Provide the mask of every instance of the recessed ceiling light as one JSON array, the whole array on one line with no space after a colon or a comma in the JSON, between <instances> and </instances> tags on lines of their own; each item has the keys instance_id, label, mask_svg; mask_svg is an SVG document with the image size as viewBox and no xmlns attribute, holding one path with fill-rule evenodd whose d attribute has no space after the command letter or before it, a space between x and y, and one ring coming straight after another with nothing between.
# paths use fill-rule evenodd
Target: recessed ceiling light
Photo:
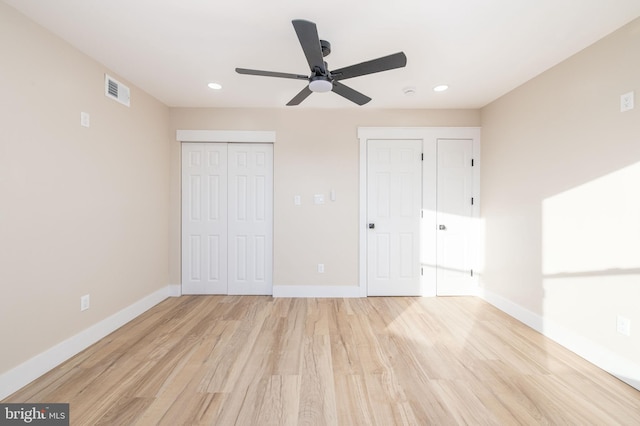
<instances>
[{"instance_id":1,"label":"recessed ceiling light","mask_svg":"<svg viewBox=\"0 0 640 426\"><path fill-rule=\"evenodd\" d=\"M208 84L209 89L218 90L222 89L222 85L221 85L217 83L212 83L214 82Z\"/></svg>"},{"instance_id":2,"label":"recessed ceiling light","mask_svg":"<svg viewBox=\"0 0 640 426\"><path fill-rule=\"evenodd\" d=\"M436 92L441 92L445 91L450 87L447 85L439 85L437 86L436 86L432 89Z\"/></svg>"}]
</instances>

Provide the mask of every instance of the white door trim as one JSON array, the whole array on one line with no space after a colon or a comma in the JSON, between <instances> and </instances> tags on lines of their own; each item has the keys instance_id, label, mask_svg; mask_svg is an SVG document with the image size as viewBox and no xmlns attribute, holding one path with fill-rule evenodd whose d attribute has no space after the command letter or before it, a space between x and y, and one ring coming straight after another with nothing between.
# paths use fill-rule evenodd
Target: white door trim
<instances>
[{"instance_id":1,"label":"white door trim","mask_svg":"<svg viewBox=\"0 0 640 426\"><path fill-rule=\"evenodd\" d=\"M275 131L246 131L224 130L176 130L176 140L182 142L221 142L244 143L275 143L276 139L276 135Z\"/></svg>"},{"instance_id":2,"label":"white door trim","mask_svg":"<svg viewBox=\"0 0 640 426\"><path fill-rule=\"evenodd\" d=\"M193 130L176 130L176 140L182 143L198 142L205 143L227 142L228 143L266 143L275 144L276 140L276 131L249 131L227 130ZM180 260L180 276L182 277L182 247L181 245ZM182 241L182 217L180 223L181 228L180 235L181 233L180 241ZM182 278L179 287L181 292L177 296L182 295ZM180 181L180 188L182 188L182 181ZM271 243L273 248L273 234ZM182 157L180 160L182 169ZM182 193L179 198L182 200ZM180 174L182 180L182 170ZM274 219L272 215L272 224ZM182 206L181 208L181 216L182 214ZM182 149L179 151L182 153Z\"/></svg>"},{"instance_id":3,"label":"white door trim","mask_svg":"<svg viewBox=\"0 0 640 426\"><path fill-rule=\"evenodd\" d=\"M367 139L418 139L424 141L434 141L438 139L457 139L468 138L473 140L473 153L475 160L473 182L474 187L473 191L478 200L480 200L480 127L359 127L357 133L359 140L359 176L360 180L359 191L359 293L361 297L367 297L367 181ZM481 258L479 232L477 228L474 233L475 260L476 266ZM480 202L475 202L473 208L473 218L479 218L479 208Z\"/></svg>"}]
</instances>

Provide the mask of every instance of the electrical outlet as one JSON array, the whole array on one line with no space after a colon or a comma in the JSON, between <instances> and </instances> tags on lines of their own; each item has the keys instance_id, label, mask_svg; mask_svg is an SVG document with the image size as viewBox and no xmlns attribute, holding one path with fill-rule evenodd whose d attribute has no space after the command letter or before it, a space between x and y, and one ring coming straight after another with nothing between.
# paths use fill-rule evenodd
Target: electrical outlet
<instances>
[{"instance_id":1,"label":"electrical outlet","mask_svg":"<svg viewBox=\"0 0 640 426\"><path fill-rule=\"evenodd\" d=\"M90 305L90 297L87 293L87 295L81 296L80 305L80 310L83 311L89 309Z\"/></svg>"},{"instance_id":2,"label":"electrical outlet","mask_svg":"<svg viewBox=\"0 0 640 426\"><path fill-rule=\"evenodd\" d=\"M630 336L630 319L626 318L622 316L618 315L617 318L617 332L626 336Z\"/></svg>"},{"instance_id":3,"label":"electrical outlet","mask_svg":"<svg viewBox=\"0 0 640 426\"><path fill-rule=\"evenodd\" d=\"M317 266L317 269L318 273L323 273L325 272L324 268L324 264L319 263Z\"/></svg>"},{"instance_id":4,"label":"electrical outlet","mask_svg":"<svg viewBox=\"0 0 640 426\"><path fill-rule=\"evenodd\" d=\"M634 109L634 92L632 91L621 95L620 100L620 108L621 112L623 112Z\"/></svg>"}]
</instances>

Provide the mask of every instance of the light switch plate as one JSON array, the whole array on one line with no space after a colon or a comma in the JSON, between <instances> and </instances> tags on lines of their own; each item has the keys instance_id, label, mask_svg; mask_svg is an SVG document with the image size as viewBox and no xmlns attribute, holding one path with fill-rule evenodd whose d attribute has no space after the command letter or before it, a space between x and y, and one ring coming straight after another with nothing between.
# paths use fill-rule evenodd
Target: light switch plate
<instances>
[{"instance_id":1,"label":"light switch plate","mask_svg":"<svg viewBox=\"0 0 640 426\"><path fill-rule=\"evenodd\" d=\"M88 294L81 297L80 310L83 311L89 309L90 305L90 297Z\"/></svg>"},{"instance_id":2,"label":"light switch plate","mask_svg":"<svg viewBox=\"0 0 640 426\"><path fill-rule=\"evenodd\" d=\"M621 112L625 112L634 109L634 91L632 91L621 95L620 102L620 108Z\"/></svg>"},{"instance_id":3,"label":"light switch plate","mask_svg":"<svg viewBox=\"0 0 640 426\"><path fill-rule=\"evenodd\" d=\"M82 127L90 127L90 114L85 112L81 112L80 117L81 118L80 123Z\"/></svg>"}]
</instances>

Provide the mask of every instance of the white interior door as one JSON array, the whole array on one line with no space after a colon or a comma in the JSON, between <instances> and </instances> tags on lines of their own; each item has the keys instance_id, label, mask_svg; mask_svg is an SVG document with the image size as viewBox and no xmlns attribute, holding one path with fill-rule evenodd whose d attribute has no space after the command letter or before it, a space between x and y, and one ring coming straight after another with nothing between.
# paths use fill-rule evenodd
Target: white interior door
<instances>
[{"instance_id":1,"label":"white interior door","mask_svg":"<svg viewBox=\"0 0 640 426\"><path fill-rule=\"evenodd\" d=\"M471 252L473 204L472 139L437 139L437 227L437 295L467 295L473 293L474 283L472 272Z\"/></svg>"},{"instance_id":2,"label":"white interior door","mask_svg":"<svg viewBox=\"0 0 640 426\"><path fill-rule=\"evenodd\" d=\"M228 269L229 284L228 289L229 294L272 294L272 236L273 208L272 204L273 180L273 146L269 144L230 144L228 151L229 200Z\"/></svg>"},{"instance_id":3,"label":"white interior door","mask_svg":"<svg viewBox=\"0 0 640 426\"><path fill-rule=\"evenodd\" d=\"M368 219L367 240L367 294L375 296L404 296L421 294L420 275L420 221L421 199L421 162L422 140L368 140L367 149L367 215Z\"/></svg>"},{"instance_id":4,"label":"white interior door","mask_svg":"<svg viewBox=\"0 0 640 426\"><path fill-rule=\"evenodd\" d=\"M182 294L272 294L273 186L273 146L269 144L183 143L182 161Z\"/></svg>"},{"instance_id":5,"label":"white interior door","mask_svg":"<svg viewBox=\"0 0 640 426\"><path fill-rule=\"evenodd\" d=\"M182 149L182 294L227 294L227 144L183 144Z\"/></svg>"}]
</instances>

